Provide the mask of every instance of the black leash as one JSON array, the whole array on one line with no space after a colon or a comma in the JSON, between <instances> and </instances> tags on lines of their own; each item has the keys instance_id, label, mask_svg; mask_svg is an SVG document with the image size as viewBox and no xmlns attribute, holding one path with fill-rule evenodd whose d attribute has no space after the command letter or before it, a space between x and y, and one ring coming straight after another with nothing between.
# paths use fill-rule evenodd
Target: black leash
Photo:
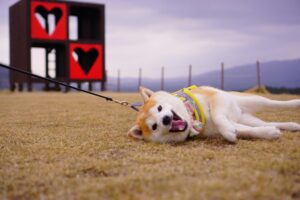
<instances>
[{"instance_id":1,"label":"black leash","mask_svg":"<svg viewBox=\"0 0 300 200\"><path fill-rule=\"evenodd\" d=\"M133 104L130 104L130 103L126 101L122 101L111 98L113 97L109 97L102 95L101 95L85 90L69 85L62 82L57 81L52 79L40 76L17 68L5 65L1 63L0 62L0 66L7 69L11 70L34 77L40 79L50 82L58 84L72 89L86 93L92 95L105 99L107 101L111 101L115 103L119 104L123 106L128 106L136 111L138 111L137 105Z\"/></svg>"}]
</instances>

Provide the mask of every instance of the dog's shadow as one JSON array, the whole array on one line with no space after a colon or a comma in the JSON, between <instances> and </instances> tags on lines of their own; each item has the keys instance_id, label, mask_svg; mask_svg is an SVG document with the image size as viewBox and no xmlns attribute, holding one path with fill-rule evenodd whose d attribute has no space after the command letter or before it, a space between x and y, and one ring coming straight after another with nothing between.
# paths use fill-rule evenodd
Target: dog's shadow
<instances>
[{"instance_id":1,"label":"dog's shadow","mask_svg":"<svg viewBox=\"0 0 300 200\"><path fill-rule=\"evenodd\" d=\"M222 147L226 147L231 145L234 143L230 143L222 138L223 137L215 137L211 138L207 137L202 137L201 136L197 137L189 138L185 141L181 142L177 142L169 143L170 146L178 147L178 146L182 147L187 146L199 146L199 144L204 145L215 146Z\"/></svg>"},{"instance_id":2,"label":"dog's shadow","mask_svg":"<svg viewBox=\"0 0 300 200\"><path fill-rule=\"evenodd\" d=\"M188 146L195 146L200 144L209 146L224 147L228 147L239 144L238 143L233 143L226 140L223 137L219 136L212 137L198 136L199 137L188 138L186 141L177 143L170 143L170 146L183 146L181 147ZM247 138L238 138L238 140L245 140L251 142L255 142L260 140L261 139Z\"/></svg>"}]
</instances>

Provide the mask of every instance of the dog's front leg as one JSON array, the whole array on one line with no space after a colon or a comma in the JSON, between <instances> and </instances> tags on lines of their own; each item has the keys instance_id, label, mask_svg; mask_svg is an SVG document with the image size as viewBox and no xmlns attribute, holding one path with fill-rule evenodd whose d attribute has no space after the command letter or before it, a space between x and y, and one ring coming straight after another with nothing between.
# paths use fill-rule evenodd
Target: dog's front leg
<instances>
[{"instance_id":1,"label":"dog's front leg","mask_svg":"<svg viewBox=\"0 0 300 200\"><path fill-rule=\"evenodd\" d=\"M226 116L220 113L214 113L216 114L212 115L212 119L219 132L226 140L230 142L235 143L237 139L236 129L234 125L230 122Z\"/></svg>"},{"instance_id":2,"label":"dog's front leg","mask_svg":"<svg viewBox=\"0 0 300 200\"><path fill-rule=\"evenodd\" d=\"M230 96L223 94L220 94L216 95L210 99L209 107L211 116L211 118L217 130L224 138L230 142L235 143L237 139L236 127L234 125L231 118L238 118L241 113L239 109L235 104L235 103L230 97Z\"/></svg>"}]
</instances>

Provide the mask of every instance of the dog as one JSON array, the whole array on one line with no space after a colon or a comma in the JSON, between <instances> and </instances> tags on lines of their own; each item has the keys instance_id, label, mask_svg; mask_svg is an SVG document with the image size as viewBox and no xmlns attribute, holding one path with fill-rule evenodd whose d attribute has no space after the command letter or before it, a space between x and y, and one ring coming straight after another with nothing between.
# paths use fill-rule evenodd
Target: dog
<instances>
[{"instance_id":1,"label":"dog","mask_svg":"<svg viewBox=\"0 0 300 200\"><path fill-rule=\"evenodd\" d=\"M282 101L272 100L264 97L246 93L234 92L227 92L212 87L204 86L201 87L193 86L183 89L173 94L163 91L154 92L144 87L140 87L140 93L143 99L144 103L140 108L135 125L128 131L128 136L138 139L149 141L164 143L173 142L182 142L190 138L198 135L211 136L220 135L226 139L229 143L236 143L238 138L246 138L277 139L282 134L280 130L296 131L300 131L300 124L293 122L264 122L252 114L265 108L286 109L300 109L300 99Z\"/></svg>"}]
</instances>

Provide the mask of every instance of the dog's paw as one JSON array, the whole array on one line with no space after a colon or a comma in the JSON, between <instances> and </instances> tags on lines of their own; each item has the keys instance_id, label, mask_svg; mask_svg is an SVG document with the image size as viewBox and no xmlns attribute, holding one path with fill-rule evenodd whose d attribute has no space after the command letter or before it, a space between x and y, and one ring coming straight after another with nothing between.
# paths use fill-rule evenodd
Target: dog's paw
<instances>
[{"instance_id":1,"label":"dog's paw","mask_svg":"<svg viewBox=\"0 0 300 200\"><path fill-rule=\"evenodd\" d=\"M284 128L285 130L294 131L300 131L300 124L293 122L288 122Z\"/></svg>"},{"instance_id":2,"label":"dog's paw","mask_svg":"<svg viewBox=\"0 0 300 200\"><path fill-rule=\"evenodd\" d=\"M264 127L264 135L263 135L265 139L276 139L280 137L282 133L281 132L278 128L272 127Z\"/></svg>"},{"instance_id":3,"label":"dog's paw","mask_svg":"<svg viewBox=\"0 0 300 200\"><path fill-rule=\"evenodd\" d=\"M237 135L233 132L228 132L225 134L223 134L223 136L228 142L232 143L236 143L237 141Z\"/></svg>"}]
</instances>

